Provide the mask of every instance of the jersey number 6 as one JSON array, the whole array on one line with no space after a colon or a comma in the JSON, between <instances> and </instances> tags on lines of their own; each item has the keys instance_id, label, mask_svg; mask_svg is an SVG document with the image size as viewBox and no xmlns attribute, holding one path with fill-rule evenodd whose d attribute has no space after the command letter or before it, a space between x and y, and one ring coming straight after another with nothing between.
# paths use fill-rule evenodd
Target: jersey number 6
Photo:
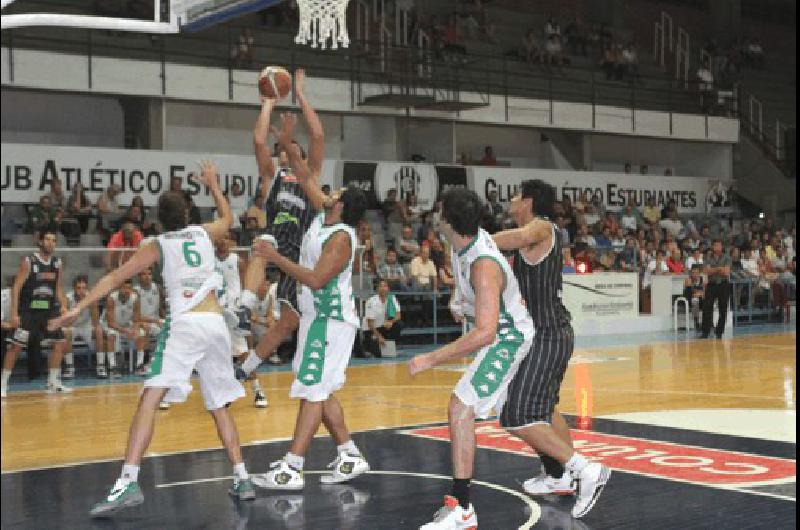
<instances>
[{"instance_id":1,"label":"jersey number 6","mask_svg":"<svg viewBox=\"0 0 800 530\"><path fill-rule=\"evenodd\" d=\"M195 246L196 242L192 241L188 241L183 243L183 253L186 263L191 267L196 267L200 266L201 262L201 257L200 253L195 250L190 249Z\"/></svg>"}]
</instances>

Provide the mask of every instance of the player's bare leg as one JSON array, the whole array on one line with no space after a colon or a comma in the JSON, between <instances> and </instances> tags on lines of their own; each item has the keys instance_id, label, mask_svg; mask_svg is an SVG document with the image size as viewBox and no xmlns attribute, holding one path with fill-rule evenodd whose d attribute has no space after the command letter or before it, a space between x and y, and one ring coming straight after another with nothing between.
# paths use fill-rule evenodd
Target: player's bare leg
<instances>
[{"instance_id":1,"label":"player's bare leg","mask_svg":"<svg viewBox=\"0 0 800 530\"><path fill-rule=\"evenodd\" d=\"M2 379L2 386L0 392L0 396L3 398L7 397L8 382L10 378L17 357L22 348L20 345L14 343L10 343L6 350L3 362Z\"/></svg>"},{"instance_id":2,"label":"player's bare leg","mask_svg":"<svg viewBox=\"0 0 800 530\"><path fill-rule=\"evenodd\" d=\"M232 415L227 407L222 407L218 409L209 411L214 420L219 438L225 448L234 471L235 479L233 486L228 492L233 496L243 500L255 499L255 493L244 463L242 458L238 432L235 422Z\"/></svg>"},{"instance_id":3,"label":"player's bare leg","mask_svg":"<svg viewBox=\"0 0 800 530\"><path fill-rule=\"evenodd\" d=\"M71 393L72 389L63 385L61 381L61 365L66 347L66 341L62 340L54 342L50 357L48 361L48 372L47 393Z\"/></svg>"},{"instance_id":4,"label":"player's bare leg","mask_svg":"<svg viewBox=\"0 0 800 530\"><path fill-rule=\"evenodd\" d=\"M283 303L280 310L280 317L274 326L266 333L261 338L255 348L255 352L250 354L241 367L242 372L237 372L237 378L244 380L273 352L277 350L281 343L295 331L299 325L299 316L295 311Z\"/></svg>"}]
</instances>

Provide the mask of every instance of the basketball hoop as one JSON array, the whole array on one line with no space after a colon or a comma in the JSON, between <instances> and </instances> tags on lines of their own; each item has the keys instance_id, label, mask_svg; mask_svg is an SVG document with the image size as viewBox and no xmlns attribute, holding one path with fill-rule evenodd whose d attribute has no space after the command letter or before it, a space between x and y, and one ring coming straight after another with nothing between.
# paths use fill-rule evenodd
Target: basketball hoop
<instances>
[{"instance_id":1,"label":"basketball hoop","mask_svg":"<svg viewBox=\"0 0 800 530\"><path fill-rule=\"evenodd\" d=\"M346 23L346 11L349 0L298 0L300 20L298 32L295 38L295 44L310 44L312 48L326 49L329 37L331 40L331 49L337 49L340 43L346 49L350 44Z\"/></svg>"}]
</instances>

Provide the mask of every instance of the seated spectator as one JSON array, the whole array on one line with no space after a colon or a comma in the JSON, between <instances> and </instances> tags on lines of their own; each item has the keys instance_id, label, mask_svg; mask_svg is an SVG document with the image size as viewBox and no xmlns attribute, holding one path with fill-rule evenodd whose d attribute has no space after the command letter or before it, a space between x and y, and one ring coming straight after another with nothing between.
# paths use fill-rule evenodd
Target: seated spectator
<instances>
[{"instance_id":1,"label":"seated spectator","mask_svg":"<svg viewBox=\"0 0 800 530\"><path fill-rule=\"evenodd\" d=\"M672 212L677 212L677 203L674 199L670 199L664 207L660 210L661 219L667 219L671 217Z\"/></svg>"},{"instance_id":2,"label":"seated spectator","mask_svg":"<svg viewBox=\"0 0 800 530\"><path fill-rule=\"evenodd\" d=\"M600 233L595 236L595 246L598 248L609 248L612 246L611 237L611 230L607 227L603 227Z\"/></svg>"},{"instance_id":3,"label":"seated spectator","mask_svg":"<svg viewBox=\"0 0 800 530\"><path fill-rule=\"evenodd\" d=\"M618 251L625 247L627 240L624 229L620 227L613 233L611 240L611 245L614 250Z\"/></svg>"},{"instance_id":4,"label":"seated spectator","mask_svg":"<svg viewBox=\"0 0 800 530\"><path fill-rule=\"evenodd\" d=\"M637 51L635 46L633 43L629 43L623 47L621 55L621 61L624 74L631 83L637 82L639 79L639 64Z\"/></svg>"},{"instance_id":5,"label":"seated spectator","mask_svg":"<svg viewBox=\"0 0 800 530\"><path fill-rule=\"evenodd\" d=\"M50 201L53 208L66 212L67 208L67 199L63 191L63 186L61 180L57 178L50 181L50 190L47 195L50 197Z\"/></svg>"},{"instance_id":6,"label":"seated spectator","mask_svg":"<svg viewBox=\"0 0 800 530\"><path fill-rule=\"evenodd\" d=\"M481 165L488 166L497 166L497 161L493 152L493 149L491 145L487 145L484 151L484 155L480 162Z\"/></svg>"},{"instance_id":7,"label":"seated spectator","mask_svg":"<svg viewBox=\"0 0 800 530\"><path fill-rule=\"evenodd\" d=\"M559 24L555 17L550 16L546 22L544 29L544 35L548 38L554 35L561 36L561 29Z\"/></svg>"},{"instance_id":8,"label":"seated spectator","mask_svg":"<svg viewBox=\"0 0 800 530\"><path fill-rule=\"evenodd\" d=\"M656 252L655 258L648 263L645 270L642 282L643 289L648 289L651 285L653 275L661 275L670 273L669 269L664 258L665 254L660 250Z\"/></svg>"},{"instance_id":9,"label":"seated spectator","mask_svg":"<svg viewBox=\"0 0 800 530\"><path fill-rule=\"evenodd\" d=\"M664 229L666 232L672 236L672 238L676 238L680 236L684 230L684 226L678 215L678 211L672 211L669 218L662 219L659 223L660 228Z\"/></svg>"},{"instance_id":10,"label":"seated spectator","mask_svg":"<svg viewBox=\"0 0 800 530\"><path fill-rule=\"evenodd\" d=\"M52 206L50 195L48 194L41 196L38 204L32 207L29 212L27 232L40 233L46 230L58 233L61 219L61 212Z\"/></svg>"},{"instance_id":11,"label":"seated spectator","mask_svg":"<svg viewBox=\"0 0 800 530\"><path fill-rule=\"evenodd\" d=\"M426 244L421 247L418 255L411 262L410 270L412 290L416 292L437 291L437 283L438 275L435 264L430 259L430 247Z\"/></svg>"},{"instance_id":12,"label":"seated spectator","mask_svg":"<svg viewBox=\"0 0 800 530\"><path fill-rule=\"evenodd\" d=\"M697 70L696 75L698 90L702 97L702 108L704 112L709 112L712 108L714 101L713 93L714 87L714 76L710 69L708 59L704 59L701 66Z\"/></svg>"},{"instance_id":13,"label":"seated spectator","mask_svg":"<svg viewBox=\"0 0 800 530\"><path fill-rule=\"evenodd\" d=\"M705 292L705 281L702 275L703 270L702 265L698 264L690 268L690 276L686 278L684 285L684 296L690 304L692 316L694 321L694 326L698 333L702 331L701 326L701 313L703 304L703 300Z\"/></svg>"},{"instance_id":14,"label":"seated spectator","mask_svg":"<svg viewBox=\"0 0 800 530\"><path fill-rule=\"evenodd\" d=\"M695 265L703 265L703 257L702 252L699 247L692 249L691 254L686 260L685 267L687 270L691 270Z\"/></svg>"},{"instance_id":15,"label":"seated spectator","mask_svg":"<svg viewBox=\"0 0 800 530\"><path fill-rule=\"evenodd\" d=\"M638 219L634 211L634 207L628 203L625 208L620 220L620 224L623 229L628 232L636 232L638 224Z\"/></svg>"},{"instance_id":16,"label":"seated spectator","mask_svg":"<svg viewBox=\"0 0 800 530\"><path fill-rule=\"evenodd\" d=\"M651 225L656 225L661 219L661 209L657 206L655 198L651 197L646 201L646 205L643 209L643 216L646 221Z\"/></svg>"},{"instance_id":17,"label":"seated spectator","mask_svg":"<svg viewBox=\"0 0 800 530\"><path fill-rule=\"evenodd\" d=\"M610 229L610 234L615 234L619 228L619 222L618 222L615 214L611 211L607 211L603 220L602 226Z\"/></svg>"},{"instance_id":18,"label":"seated spectator","mask_svg":"<svg viewBox=\"0 0 800 530\"><path fill-rule=\"evenodd\" d=\"M399 262L404 265L411 262L420 250L420 246L414 238L411 225L407 224L402 227L402 235L396 248Z\"/></svg>"},{"instance_id":19,"label":"seated spectator","mask_svg":"<svg viewBox=\"0 0 800 530\"><path fill-rule=\"evenodd\" d=\"M555 224L557 228L561 235L562 246L566 246L570 244L571 240L569 232L567 225L568 221L567 218L562 215L555 216Z\"/></svg>"},{"instance_id":20,"label":"seated spectator","mask_svg":"<svg viewBox=\"0 0 800 530\"><path fill-rule=\"evenodd\" d=\"M193 199L193 195L187 190L183 190L185 201L187 205L189 213L189 225L197 225L202 224L202 219L199 208L196 205Z\"/></svg>"},{"instance_id":21,"label":"seated spectator","mask_svg":"<svg viewBox=\"0 0 800 530\"><path fill-rule=\"evenodd\" d=\"M599 194L595 194L592 198L591 203L595 213L599 215L602 218L604 218L606 214L606 208L604 202Z\"/></svg>"},{"instance_id":22,"label":"seated spectator","mask_svg":"<svg viewBox=\"0 0 800 530\"><path fill-rule=\"evenodd\" d=\"M420 222L424 211L423 207L419 206L417 200L417 196L414 192L410 192L407 194L403 205L406 211L406 221L409 223L416 224Z\"/></svg>"},{"instance_id":23,"label":"seated spectator","mask_svg":"<svg viewBox=\"0 0 800 530\"><path fill-rule=\"evenodd\" d=\"M107 269L112 270L118 268L128 260L138 248L144 237L140 230L132 223L127 222L122 225L120 230L113 234L109 240L107 247L109 249L107 263ZM124 251L117 251L114 249L131 249Z\"/></svg>"},{"instance_id":24,"label":"seated spectator","mask_svg":"<svg viewBox=\"0 0 800 530\"><path fill-rule=\"evenodd\" d=\"M530 65L537 64L542 62L542 51L537 40L536 39L534 29L529 29L526 33L522 40L521 57Z\"/></svg>"},{"instance_id":25,"label":"seated spectator","mask_svg":"<svg viewBox=\"0 0 800 530\"><path fill-rule=\"evenodd\" d=\"M377 273L378 264L376 255L373 244L370 226L366 221L362 220L359 224L357 233L360 245L364 247L361 256L361 260L357 259L355 263L353 272L358 273L362 271L362 263L363 265L363 271L373 275Z\"/></svg>"},{"instance_id":26,"label":"seated spectator","mask_svg":"<svg viewBox=\"0 0 800 530\"><path fill-rule=\"evenodd\" d=\"M142 230L144 221L144 214L143 207L136 204L132 204L128 207L123 219L123 224L130 223L134 225L137 229ZM142 199L137 196L136 198Z\"/></svg>"},{"instance_id":27,"label":"seated spectator","mask_svg":"<svg viewBox=\"0 0 800 530\"><path fill-rule=\"evenodd\" d=\"M101 232L107 235L117 230L124 214L123 208L118 202L118 197L121 192L121 188L116 184L112 184L102 193L97 202L97 210L101 221L100 228Z\"/></svg>"},{"instance_id":28,"label":"seated spectator","mask_svg":"<svg viewBox=\"0 0 800 530\"><path fill-rule=\"evenodd\" d=\"M571 254L571 247L563 247L562 250L563 264L562 269L562 273L576 273L576 263Z\"/></svg>"},{"instance_id":29,"label":"seated spectator","mask_svg":"<svg viewBox=\"0 0 800 530\"><path fill-rule=\"evenodd\" d=\"M438 234L431 230L428 235L428 239L421 244L423 245L427 243L430 249L430 258L434 263L438 270L445 265L444 264L450 262L445 252L444 245Z\"/></svg>"},{"instance_id":30,"label":"seated spectator","mask_svg":"<svg viewBox=\"0 0 800 530\"><path fill-rule=\"evenodd\" d=\"M387 282L392 291L405 292L409 290L408 281L403 266L398 263L396 250L390 247L386 252L384 263L379 267L378 276Z\"/></svg>"},{"instance_id":31,"label":"seated spectator","mask_svg":"<svg viewBox=\"0 0 800 530\"><path fill-rule=\"evenodd\" d=\"M397 198L397 189L392 188L387 191L387 195L381 206L382 211L387 225L387 233L388 237L395 245L399 244L405 220L406 210L403 204Z\"/></svg>"},{"instance_id":32,"label":"seated spectator","mask_svg":"<svg viewBox=\"0 0 800 530\"><path fill-rule=\"evenodd\" d=\"M594 204L589 203L585 208L585 212L583 215L583 220L586 225L593 228L601 221L601 216L596 210Z\"/></svg>"},{"instance_id":33,"label":"seated spectator","mask_svg":"<svg viewBox=\"0 0 800 530\"><path fill-rule=\"evenodd\" d=\"M248 68L253 66L254 62L254 39L252 33L249 29L244 28L240 34L237 42L232 51L232 55L234 66L237 68Z\"/></svg>"},{"instance_id":34,"label":"seated spectator","mask_svg":"<svg viewBox=\"0 0 800 530\"><path fill-rule=\"evenodd\" d=\"M401 307L396 297L390 292L388 282L380 278L376 283L376 293L366 302L363 328L364 332L364 349L375 357L381 357L381 348L388 340L397 341L403 328Z\"/></svg>"},{"instance_id":35,"label":"seated spectator","mask_svg":"<svg viewBox=\"0 0 800 530\"><path fill-rule=\"evenodd\" d=\"M575 242L578 243L583 243L589 247L595 247L597 244L594 236L590 232L588 226L584 224L579 227Z\"/></svg>"},{"instance_id":36,"label":"seated spectator","mask_svg":"<svg viewBox=\"0 0 800 530\"><path fill-rule=\"evenodd\" d=\"M86 233L88 229L88 223L92 213L92 204L85 193L85 189L82 183L79 181L74 185L71 193L67 201L66 208L66 212L68 216L77 219L82 234Z\"/></svg>"},{"instance_id":37,"label":"seated spectator","mask_svg":"<svg viewBox=\"0 0 800 530\"><path fill-rule=\"evenodd\" d=\"M421 216L421 222L417 230L416 237L417 241L421 243L429 239L431 232L434 232L433 225L433 217L432 212L424 212Z\"/></svg>"},{"instance_id":38,"label":"seated spectator","mask_svg":"<svg viewBox=\"0 0 800 530\"><path fill-rule=\"evenodd\" d=\"M632 272L637 270L636 266L637 254L637 244L635 238L629 237L625 240L625 244L621 251L617 254L613 268L616 270L623 272Z\"/></svg>"},{"instance_id":39,"label":"seated spectator","mask_svg":"<svg viewBox=\"0 0 800 530\"><path fill-rule=\"evenodd\" d=\"M681 274L685 272L685 267L682 258L680 250L675 249L667 259L666 264L670 272L674 274Z\"/></svg>"},{"instance_id":40,"label":"seated spectator","mask_svg":"<svg viewBox=\"0 0 800 530\"><path fill-rule=\"evenodd\" d=\"M545 50L543 63L546 65L560 66L566 63L563 54L560 36L556 34L548 36L545 46Z\"/></svg>"}]
</instances>

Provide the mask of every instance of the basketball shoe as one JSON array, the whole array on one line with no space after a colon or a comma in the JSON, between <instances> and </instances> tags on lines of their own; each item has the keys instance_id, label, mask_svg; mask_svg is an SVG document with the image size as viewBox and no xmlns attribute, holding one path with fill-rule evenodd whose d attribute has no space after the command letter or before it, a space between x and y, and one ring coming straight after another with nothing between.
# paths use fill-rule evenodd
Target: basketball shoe
<instances>
[{"instance_id":1,"label":"basketball shoe","mask_svg":"<svg viewBox=\"0 0 800 530\"><path fill-rule=\"evenodd\" d=\"M254 406L257 408L263 408L267 407L268 403L267 399L263 391L259 389L254 392Z\"/></svg>"},{"instance_id":2,"label":"basketball shoe","mask_svg":"<svg viewBox=\"0 0 800 530\"><path fill-rule=\"evenodd\" d=\"M538 476L525 481L522 485L524 491L532 496L553 495L575 495L576 487L572 478L569 473L565 472L561 478L555 478L544 473Z\"/></svg>"},{"instance_id":3,"label":"basketball shoe","mask_svg":"<svg viewBox=\"0 0 800 530\"><path fill-rule=\"evenodd\" d=\"M230 495L239 500L253 500L256 496L252 481L249 479L242 479L234 480L233 484L228 490Z\"/></svg>"},{"instance_id":4,"label":"basketball shoe","mask_svg":"<svg viewBox=\"0 0 800 530\"><path fill-rule=\"evenodd\" d=\"M57 380L53 382L48 382L46 389L46 392L50 394L68 394L73 392L73 389L64 385L60 380Z\"/></svg>"},{"instance_id":5,"label":"basketball shoe","mask_svg":"<svg viewBox=\"0 0 800 530\"><path fill-rule=\"evenodd\" d=\"M130 482L126 483L118 480L104 499L95 505L90 511L90 516L94 518L109 516L123 509L141 504L145 500L137 482Z\"/></svg>"},{"instance_id":6,"label":"basketball shoe","mask_svg":"<svg viewBox=\"0 0 800 530\"><path fill-rule=\"evenodd\" d=\"M73 379L75 376L75 370L74 365L66 365L63 371L62 377L65 379Z\"/></svg>"},{"instance_id":7,"label":"basketball shoe","mask_svg":"<svg viewBox=\"0 0 800 530\"><path fill-rule=\"evenodd\" d=\"M598 463L594 462L587 465L574 477L578 483L576 503L572 510L572 514L574 518L578 519L586 515L593 507L610 477L611 471L610 469Z\"/></svg>"},{"instance_id":8,"label":"basketball shoe","mask_svg":"<svg viewBox=\"0 0 800 530\"><path fill-rule=\"evenodd\" d=\"M478 526L478 522L474 507L470 504L468 511L461 507L456 498L449 495L444 497L444 505L436 513L432 522L426 524L420 527L420 530L477 530Z\"/></svg>"},{"instance_id":9,"label":"basketball shoe","mask_svg":"<svg viewBox=\"0 0 800 530\"><path fill-rule=\"evenodd\" d=\"M257 486L265 489L288 490L301 490L304 486L304 480L303 473L289 465L284 458L270 464L271 470L262 475L252 475L252 482Z\"/></svg>"},{"instance_id":10,"label":"basketball shoe","mask_svg":"<svg viewBox=\"0 0 800 530\"><path fill-rule=\"evenodd\" d=\"M338 484L349 481L366 472L370 469L368 462L360 455L351 455L343 452L338 455L336 459L326 467L333 470L332 473L321 476L320 481L323 484Z\"/></svg>"}]
</instances>

